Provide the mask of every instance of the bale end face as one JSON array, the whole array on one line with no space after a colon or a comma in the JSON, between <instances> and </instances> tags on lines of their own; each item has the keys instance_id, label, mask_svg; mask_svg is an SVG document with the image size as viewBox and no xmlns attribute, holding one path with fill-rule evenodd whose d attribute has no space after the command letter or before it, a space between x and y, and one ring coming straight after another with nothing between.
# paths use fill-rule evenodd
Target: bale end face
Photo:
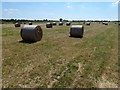
<instances>
[{"instance_id":1,"label":"bale end face","mask_svg":"<svg viewBox=\"0 0 120 90\"><path fill-rule=\"evenodd\" d=\"M84 29L85 28L81 25L72 25L70 29L70 36L73 37L83 37Z\"/></svg>"},{"instance_id":2,"label":"bale end face","mask_svg":"<svg viewBox=\"0 0 120 90\"><path fill-rule=\"evenodd\" d=\"M42 34L43 36L42 31L42 30L40 26L38 25L25 25L21 30L21 32L20 33L23 40L23 41L27 41L36 42L41 40L42 38Z\"/></svg>"}]
</instances>

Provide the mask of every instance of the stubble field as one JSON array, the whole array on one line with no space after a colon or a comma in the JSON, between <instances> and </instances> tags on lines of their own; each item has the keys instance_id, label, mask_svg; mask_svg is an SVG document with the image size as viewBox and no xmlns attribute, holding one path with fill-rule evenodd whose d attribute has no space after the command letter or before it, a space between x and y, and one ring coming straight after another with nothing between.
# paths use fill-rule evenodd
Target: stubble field
<instances>
[{"instance_id":1,"label":"stubble field","mask_svg":"<svg viewBox=\"0 0 120 90\"><path fill-rule=\"evenodd\" d=\"M79 38L69 37L70 26L65 26L67 25L61 26L55 26L52 28L46 28L44 24L42 23L32 23L35 24L41 25L43 32L43 37L41 41L34 43L27 43L21 42L22 38L21 39L20 33L21 27L19 27L15 28L13 24L3 24L2 27L2 78L3 88L58 88L92 88L90 87L97 88L117 88L118 86L118 26L110 21L109 25L104 25L101 23L93 23L89 26L84 25L84 34L83 38ZM72 24L77 24L79 25L81 23L77 23L73 22Z\"/></svg>"}]
</instances>

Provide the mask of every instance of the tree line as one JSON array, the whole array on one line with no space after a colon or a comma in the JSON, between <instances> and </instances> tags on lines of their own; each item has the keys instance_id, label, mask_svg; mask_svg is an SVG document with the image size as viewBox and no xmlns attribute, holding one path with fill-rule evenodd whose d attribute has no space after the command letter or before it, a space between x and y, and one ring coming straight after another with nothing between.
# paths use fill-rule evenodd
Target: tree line
<instances>
[{"instance_id":1,"label":"tree line","mask_svg":"<svg viewBox=\"0 0 120 90\"><path fill-rule=\"evenodd\" d=\"M63 22L61 21L66 22L70 22L68 21L77 22L111 22L107 20L66 20L61 18L58 20L50 20L46 19L40 20L34 20L20 19L0 19L1 24L2 23L7 22L17 23L16 22L20 23L18 22L56 22L60 21Z\"/></svg>"}]
</instances>

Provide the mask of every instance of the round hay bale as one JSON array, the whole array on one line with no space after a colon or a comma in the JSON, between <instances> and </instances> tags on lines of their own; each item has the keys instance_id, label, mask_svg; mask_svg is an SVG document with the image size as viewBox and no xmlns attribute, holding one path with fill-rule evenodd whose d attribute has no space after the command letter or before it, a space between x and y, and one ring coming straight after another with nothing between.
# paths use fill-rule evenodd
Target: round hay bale
<instances>
[{"instance_id":1,"label":"round hay bale","mask_svg":"<svg viewBox=\"0 0 120 90\"><path fill-rule=\"evenodd\" d=\"M38 25L25 25L21 30L20 34L21 34L22 39L25 41L35 41L33 42L40 41L42 38L42 34L43 36L42 32L42 28Z\"/></svg>"},{"instance_id":2,"label":"round hay bale","mask_svg":"<svg viewBox=\"0 0 120 90\"><path fill-rule=\"evenodd\" d=\"M66 22L66 26L70 26L72 24L70 22Z\"/></svg>"},{"instance_id":3,"label":"round hay bale","mask_svg":"<svg viewBox=\"0 0 120 90\"><path fill-rule=\"evenodd\" d=\"M104 25L108 25L108 22L104 22Z\"/></svg>"},{"instance_id":4,"label":"round hay bale","mask_svg":"<svg viewBox=\"0 0 120 90\"><path fill-rule=\"evenodd\" d=\"M59 26L62 26L63 24L63 22L59 22Z\"/></svg>"},{"instance_id":5,"label":"round hay bale","mask_svg":"<svg viewBox=\"0 0 120 90\"><path fill-rule=\"evenodd\" d=\"M52 23L54 26L58 24L55 22Z\"/></svg>"},{"instance_id":6,"label":"round hay bale","mask_svg":"<svg viewBox=\"0 0 120 90\"><path fill-rule=\"evenodd\" d=\"M46 28L52 28L52 23L47 23L46 26Z\"/></svg>"},{"instance_id":7,"label":"round hay bale","mask_svg":"<svg viewBox=\"0 0 120 90\"><path fill-rule=\"evenodd\" d=\"M81 25L72 25L70 29L70 36L75 37L83 37L84 29L85 28Z\"/></svg>"},{"instance_id":8,"label":"round hay bale","mask_svg":"<svg viewBox=\"0 0 120 90\"><path fill-rule=\"evenodd\" d=\"M32 22L27 23L30 25L32 25Z\"/></svg>"},{"instance_id":9,"label":"round hay bale","mask_svg":"<svg viewBox=\"0 0 120 90\"><path fill-rule=\"evenodd\" d=\"M85 24L90 26L90 22L85 22L87 23Z\"/></svg>"},{"instance_id":10,"label":"round hay bale","mask_svg":"<svg viewBox=\"0 0 120 90\"><path fill-rule=\"evenodd\" d=\"M20 23L15 23L15 27L20 27L21 26Z\"/></svg>"}]
</instances>

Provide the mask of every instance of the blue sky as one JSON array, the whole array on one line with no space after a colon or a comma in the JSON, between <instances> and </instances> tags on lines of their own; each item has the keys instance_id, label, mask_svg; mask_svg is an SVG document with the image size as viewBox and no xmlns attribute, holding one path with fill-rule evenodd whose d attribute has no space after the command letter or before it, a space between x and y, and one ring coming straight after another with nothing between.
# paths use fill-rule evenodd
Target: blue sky
<instances>
[{"instance_id":1,"label":"blue sky","mask_svg":"<svg viewBox=\"0 0 120 90\"><path fill-rule=\"evenodd\" d=\"M59 18L61 18L69 20L117 20L118 18L118 2L3 2L2 5L2 18L11 19L11 18L16 19L46 19L53 20L51 19L59 20Z\"/></svg>"}]
</instances>

